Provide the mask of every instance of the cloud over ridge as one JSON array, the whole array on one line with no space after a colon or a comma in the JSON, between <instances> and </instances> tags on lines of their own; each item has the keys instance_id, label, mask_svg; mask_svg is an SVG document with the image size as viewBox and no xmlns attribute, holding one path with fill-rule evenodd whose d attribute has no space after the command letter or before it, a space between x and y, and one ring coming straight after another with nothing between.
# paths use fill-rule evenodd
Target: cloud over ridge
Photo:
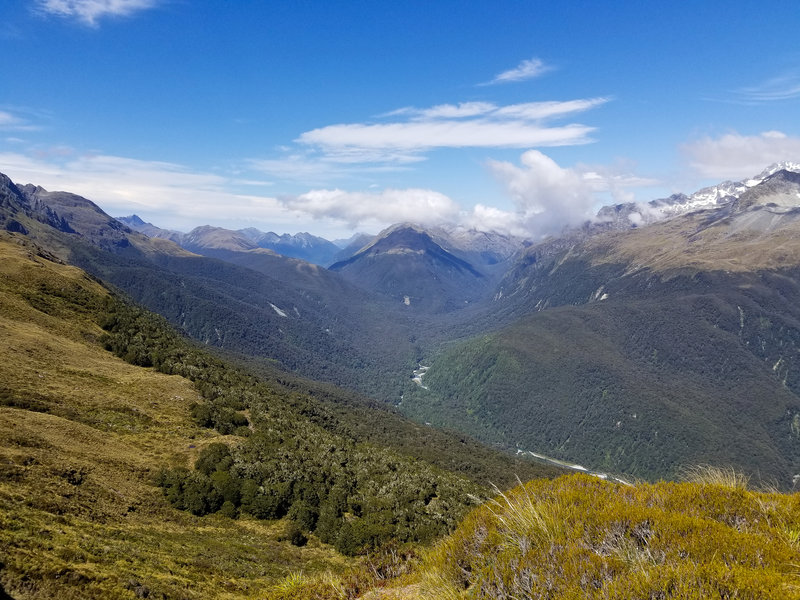
<instances>
[{"instance_id":1,"label":"cloud over ridge","mask_svg":"<svg viewBox=\"0 0 800 600\"><path fill-rule=\"evenodd\" d=\"M692 169L703 177L739 180L760 172L767 165L787 160L800 162L800 137L790 136L780 131L773 130L754 135L743 135L736 132L732 132L715 138L707 136L685 144L680 148Z\"/></svg>"}]
</instances>

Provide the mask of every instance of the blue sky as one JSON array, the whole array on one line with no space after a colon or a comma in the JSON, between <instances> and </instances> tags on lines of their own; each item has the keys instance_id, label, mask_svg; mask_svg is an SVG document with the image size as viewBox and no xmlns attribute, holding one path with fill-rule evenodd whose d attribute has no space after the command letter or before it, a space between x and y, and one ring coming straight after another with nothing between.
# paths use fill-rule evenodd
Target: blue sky
<instances>
[{"instance_id":1,"label":"blue sky","mask_svg":"<svg viewBox=\"0 0 800 600\"><path fill-rule=\"evenodd\" d=\"M463 2L274 2L247 0L4 0L0 12L0 169L15 181L81 193L115 216L136 213L160 226L184 230L203 224L347 237L355 230L374 232L396 221L451 222L539 237L590 216L604 202L652 199L727 179L744 179L779 159L800 162L800 2L781 2Z\"/></svg>"}]
</instances>

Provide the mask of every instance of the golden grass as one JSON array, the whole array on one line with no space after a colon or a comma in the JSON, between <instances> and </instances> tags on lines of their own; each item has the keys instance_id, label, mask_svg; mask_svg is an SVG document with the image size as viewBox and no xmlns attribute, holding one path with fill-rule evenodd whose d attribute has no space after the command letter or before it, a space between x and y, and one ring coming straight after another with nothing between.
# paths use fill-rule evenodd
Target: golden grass
<instances>
[{"instance_id":1,"label":"golden grass","mask_svg":"<svg viewBox=\"0 0 800 600\"><path fill-rule=\"evenodd\" d=\"M699 465L694 465L686 468L683 477L687 481L694 483L705 485L713 485L731 488L732 489L747 489L750 482L750 477L737 471L732 467L720 467L704 464Z\"/></svg>"},{"instance_id":2,"label":"golden grass","mask_svg":"<svg viewBox=\"0 0 800 600\"><path fill-rule=\"evenodd\" d=\"M151 481L160 467L190 465L203 445L225 438L191 423L188 406L200 398L189 381L129 365L102 349L98 342L103 333L92 320L107 291L78 270L37 257L36 248L23 240L2 234L0 238L0 558L0 583L16 600L39 598L134 598L138 596L181 598L263 598L265 591L292 571L338 573L352 563L313 539L302 549L280 540L285 524L216 516L201 518L171 508Z\"/></svg>"},{"instance_id":3,"label":"golden grass","mask_svg":"<svg viewBox=\"0 0 800 600\"><path fill-rule=\"evenodd\" d=\"M455 533L441 542L426 556L417 575L421 585L421 598L533 598L566 599L681 598L800 599L799 556L796 531L800 518L799 496L746 490L740 477L731 478L729 472L720 469L713 478L697 482L645 484L621 486L584 475L567 476L553 481L533 481L504 494L470 514Z\"/></svg>"},{"instance_id":4,"label":"golden grass","mask_svg":"<svg viewBox=\"0 0 800 600\"><path fill-rule=\"evenodd\" d=\"M706 271L722 270L736 272L779 268L787 265L800 263L800 223L787 216L780 226L767 232L745 226L743 221L747 216L732 220L722 220L709 227L704 222L709 216L705 213L697 213L654 224L645 228L589 238L584 244L595 254L596 262L630 263L632 269L649 269L658 273L678 269L692 269Z\"/></svg>"}]
</instances>

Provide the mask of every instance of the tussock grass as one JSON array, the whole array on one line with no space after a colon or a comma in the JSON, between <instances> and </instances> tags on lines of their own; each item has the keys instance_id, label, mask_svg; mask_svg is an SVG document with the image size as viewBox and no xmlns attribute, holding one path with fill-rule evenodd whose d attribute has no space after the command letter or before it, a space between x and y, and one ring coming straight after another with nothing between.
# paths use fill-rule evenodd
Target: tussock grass
<instances>
[{"instance_id":1,"label":"tussock grass","mask_svg":"<svg viewBox=\"0 0 800 600\"><path fill-rule=\"evenodd\" d=\"M742 473L738 472L732 467L721 467L705 464L689 466L684 469L683 478L686 481L703 485L713 485L725 487L733 489L747 489L750 483L750 477Z\"/></svg>"},{"instance_id":2,"label":"tussock grass","mask_svg":"<svg viewBox=\"0 0 800 600\"><path fill-rule=\"evenodd\" d=\"M702 468L699 472L707 476L702 481L621 486L584 475L572 475L552 481L533 481L498 496L469 515L458 529L429 552L418 571L421 598L473 599L528 598L569 599L682 598L800 599L800 579L796 565L800 563L797 529L800 518L800 498L796 495L749 491L740 476L723 469Z\"/></svg>"},{"instance_id":3,"label":"tussock grass","mask_svg":"<svg viewBox=\"0 0 800 600\"><path fill-rule=\"evenodd\" d=\"M535 544L547 544L554 543L564 535L563 515L566 509L556 500L535 500L519 480L517 489L507 494L495 487L496 497L487 502L486 507L498 522L506 544L518 548L523 555Z\"/></svg>"}]
</instances>

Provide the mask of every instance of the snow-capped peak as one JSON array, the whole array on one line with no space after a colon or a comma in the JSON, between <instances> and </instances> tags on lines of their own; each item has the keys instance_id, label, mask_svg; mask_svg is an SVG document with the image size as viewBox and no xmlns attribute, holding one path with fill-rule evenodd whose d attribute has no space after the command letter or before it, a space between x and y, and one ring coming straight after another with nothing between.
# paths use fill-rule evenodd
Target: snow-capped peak
<instances>
[{"instance_id":1,"label":"snow-capped peak","mask_svg":"<svg viewBox=\"0 0 800 600\"><path fill-rule=\"evenodd\" d=\"M775 163L769 166L756 176L751 179L744 182L749 188L760 183L768 177L781 170L783 170L800 173L800 163L788 161L783 161L781 162Z\"/></svg>"},{"instance_id":2,"label":"snow-capped peak","mask_svg":"<svg viewBox=\"0 0 800 600\"><path fill-rule=\"evenodd\" d=\"M800 162L782 161L771 165L754 177L738 182L727 181L701 189L688 196L684 194L675 194L667 198L638 203L604 207L598 212L597 222L616 229L640 226L698 210L708 209L727 204L739 198L745 191L759 184L772 175L782 170L800 173Z\"/></svg>"}]
</instances>

